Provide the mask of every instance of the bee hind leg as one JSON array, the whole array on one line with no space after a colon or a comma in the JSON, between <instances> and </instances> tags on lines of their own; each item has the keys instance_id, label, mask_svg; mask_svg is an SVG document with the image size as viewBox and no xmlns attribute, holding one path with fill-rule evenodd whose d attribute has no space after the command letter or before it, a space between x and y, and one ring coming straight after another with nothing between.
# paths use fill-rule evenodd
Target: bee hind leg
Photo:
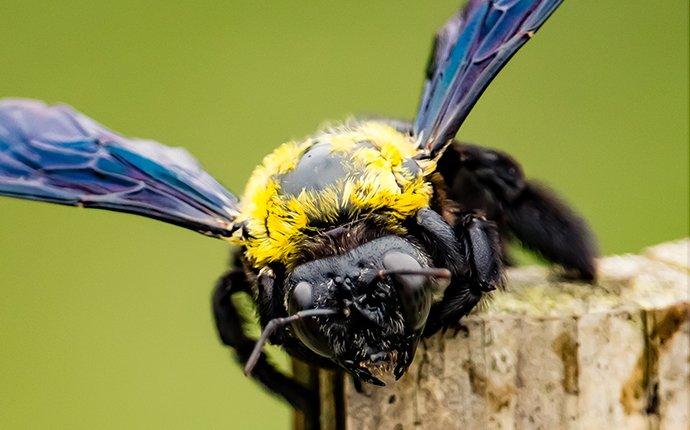
<instances>
[{"instance_id":1,"label":"bee hind leg","mask_svg":"<svg viewBox=\"0 0 690 430\"><path fill-rule=\"evenodd\" d=\"M481 210L488 218L496 223L501 233L502 244L514 236L524 247L539 254L549 261L559 265L576 277L585 280L593 280L595 276L595 258L598 252L595 239L585 220L551 190L535 181L525 178L520 165L510 156L503 152L468 144L455 142L448 148L439 161L438 169L450 189L450 196L464 210Z\"/></svg>"},{"instance_id":2,"label":"bee hind leg","mask_svg":"<svg viewBox=\"0 0 690 430\"><path fill-rule=\"evenodd\" d=\"M249 292L250 286L245 274L240 268L229 271L220 278L215 287L212 298L212 306L219 337L224 344L234 349L239 362L244 366L254 348L255 340L249 337L245 330L245 319L236 305L232 302L232 296L240 293ZM286 400L292 407L310 416L318 411L318 397L316 393L306 387L296 380L288 376L275 367L263 352L252 372L252 376L270 391Z\"/></svg>"}]
</instances>

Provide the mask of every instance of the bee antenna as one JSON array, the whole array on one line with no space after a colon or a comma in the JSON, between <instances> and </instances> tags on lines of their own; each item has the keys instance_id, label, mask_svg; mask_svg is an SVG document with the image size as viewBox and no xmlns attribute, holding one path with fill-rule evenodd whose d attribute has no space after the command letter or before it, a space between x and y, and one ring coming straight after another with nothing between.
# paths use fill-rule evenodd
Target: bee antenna
<instances>
[{"instance_id":1,"label":"bee antenna","mask_svg":"<svg viewBox=\"0 0 690 430\"><path fill-rule=\"evenodd\" d=\"M382 278L386 276L393 275L418 275L423 276L440 278L447 279L451 279L451 273L448 269L442 268L419 268L417 269L383 269L378 272L378 277Z\"/></svg>"},{"instance_id":2,"label":"bee antenna","mask_svg":"<svg viewBox=\"0 0 690 430\"><path fill-rule=\"evenodd\" d=\"M281 317L270 320L264 329L261 335L255 344L251 354L248 359L245 365L244 372L245 376L250 376L253 369L256 365L260 357L263 346L271 335L279 328L305 318L336 314L337 310L325 308L327 309L313 309L303 310L287 317Z\"/></svg>"}]
</instances>

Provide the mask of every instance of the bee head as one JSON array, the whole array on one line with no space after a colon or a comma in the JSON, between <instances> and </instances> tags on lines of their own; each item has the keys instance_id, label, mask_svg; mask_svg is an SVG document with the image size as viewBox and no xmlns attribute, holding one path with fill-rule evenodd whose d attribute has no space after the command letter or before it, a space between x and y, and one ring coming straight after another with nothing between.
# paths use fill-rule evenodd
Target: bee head
<instances>
[{"instance_id":1,"label":"bee head","mask_svg":"<svg viewBox=\"0 0 690 430\"><path fill-rule=\"evenodd\" d=\"M304 311L331 310L329 314L322 313L314 317L297 319L292 325L293 331L303 344L316 353L332 360L361 380L379 385L391 377L399 378L410 364L429 313L433 295L439 290L437 279L450 277L448 270L430 268L428 256L409 241L398 236L385 236L365 243L340 255L310 261L296 267L287 278L287 305L290 316Z\"/></svg>"}]
</instances>

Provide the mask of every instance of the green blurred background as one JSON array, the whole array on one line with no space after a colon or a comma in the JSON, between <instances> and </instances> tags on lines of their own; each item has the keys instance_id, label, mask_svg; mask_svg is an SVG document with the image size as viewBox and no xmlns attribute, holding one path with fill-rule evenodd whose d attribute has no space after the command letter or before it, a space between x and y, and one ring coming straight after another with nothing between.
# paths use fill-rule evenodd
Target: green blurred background
<instances>
[{"instance_id":1,"label":"green blurred background","mask_svg":"<svg viewBox=\"0 0 690 430\"><path fill-rule=\"evenodd\" d=\"M432 34L457 8L460 0L345 2L290 1L198 2L187 7L174 2L119 1L115 2L2 0L0 7L0 94L67 102L118 131L189 148L220 181L239 193L253 166L279 142L309 134L325 120L342 119L353 113L377 113L398 117L413 116ZM245 378L216 338L209 308L209 291L228 260L227 245L172 226L132 216L1 199L0 212L0 428L287 428L290 410ZM545 179L586 215L596 231L604 253L633 252L654 243L685 236L688 232L688 0L642 1L578 0L567 2L497 78L469 118L459 137L512 152L532 177Z\"/></svg>"}]
</instances>

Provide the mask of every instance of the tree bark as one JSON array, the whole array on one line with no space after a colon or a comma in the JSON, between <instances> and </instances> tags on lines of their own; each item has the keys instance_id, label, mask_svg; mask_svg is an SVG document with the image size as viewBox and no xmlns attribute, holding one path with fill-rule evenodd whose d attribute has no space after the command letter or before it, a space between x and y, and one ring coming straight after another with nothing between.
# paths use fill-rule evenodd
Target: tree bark
<instances>
[{"instance_id":1,"label":"tree bark","mask_svg":"<svg viewBox=\"0 0 690 430\"><path fill-rule=\"evenodd\" d=\"M595 286L564 281L543 267L527 267L508 270L507 291L497 293L483 307L464 319L458 329L435 335L424 342L407 374L392 386L381 388L365 385L364 393L357 393L350 378L325 371L319 371L322 429L560 429L690 429L690 317L688 248L690 241L686 239L650 248L641 255L605 257L599 263L599 283Z\"/></svg>"}]
</instances>

